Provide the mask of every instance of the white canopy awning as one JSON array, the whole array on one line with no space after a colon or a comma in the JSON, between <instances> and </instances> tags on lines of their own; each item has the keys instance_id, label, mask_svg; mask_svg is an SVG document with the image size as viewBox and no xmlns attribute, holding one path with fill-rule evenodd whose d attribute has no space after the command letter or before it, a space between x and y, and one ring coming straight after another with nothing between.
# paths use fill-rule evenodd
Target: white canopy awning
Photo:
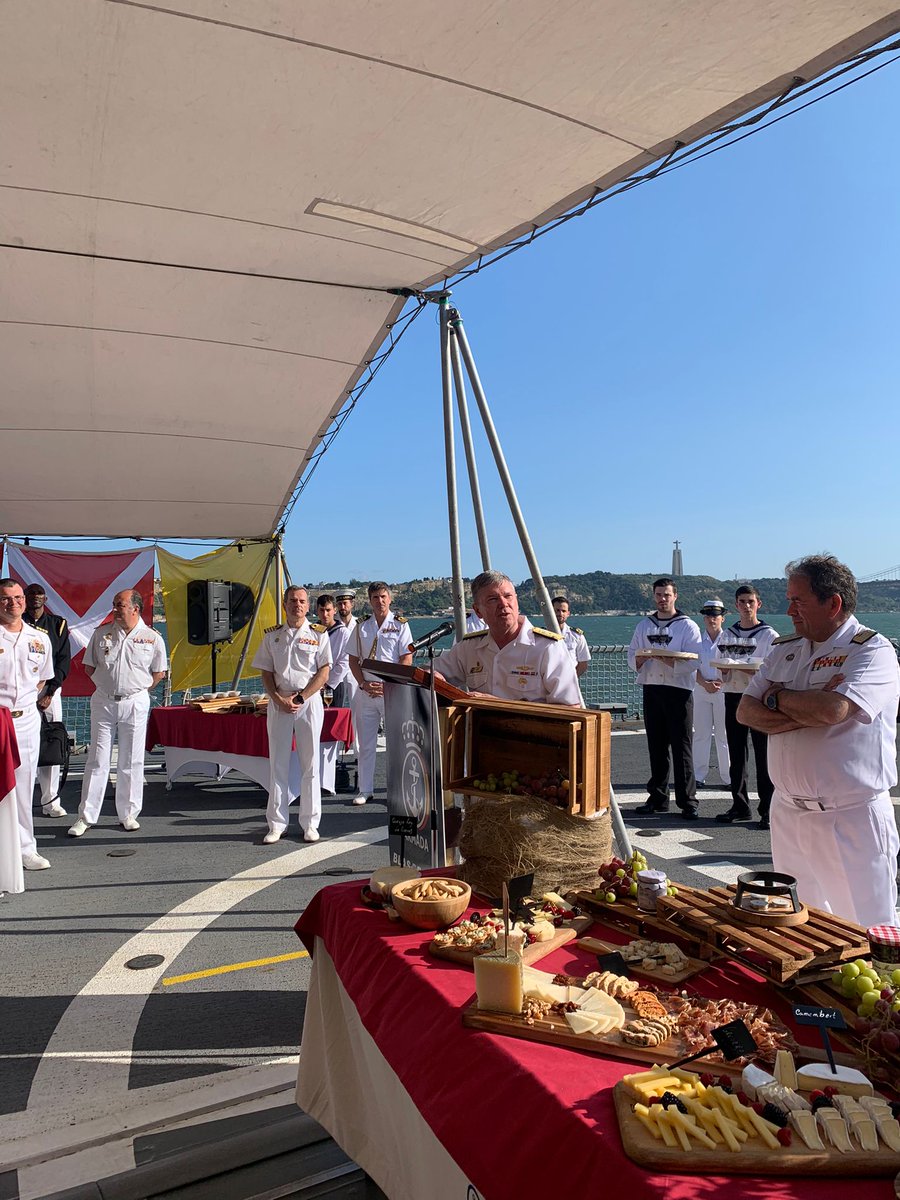
<instances>
[{"instance_id":1,"label":"white canopy awning","mask_svg":"<svg viewBox=\"0 0 900 1200\"><path fill-rule=\"evenodd\" d=\"M427 286L603 187L782 91L796 74L808 79L900 28L900 14L877 0L570 0L456 0L454 4L373 0L3 0L0 47L0 353L4 474L2 532L34 535L265 536L274 530L304 466L403 305L386 288Z\"/></svg>"}]
</instances>

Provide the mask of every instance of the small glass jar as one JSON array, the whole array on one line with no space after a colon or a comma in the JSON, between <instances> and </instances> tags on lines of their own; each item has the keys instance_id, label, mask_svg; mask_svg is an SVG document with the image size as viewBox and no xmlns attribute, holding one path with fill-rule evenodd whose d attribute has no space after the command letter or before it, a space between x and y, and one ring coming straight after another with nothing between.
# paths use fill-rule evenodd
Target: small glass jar
<instances>
[{"instance_id":1,"label":"small glass jar","mask_svg":"<svg viewBox=\"0 0 900 1200\"><path fill-rule=\"evenodd\" d=\"M638 889L637 894L637 905L640 910L651 912L656 912L658 898L667 894L667 878L665 872L658 870L648 869L639 872L637 876Z\"/></svg>"},{"instance_id":2,"label":"small glass jar","mask_svg":"<svg viewBox=\"0 0 900 1200\"><path fill-rule=\"evenodd\" d=\"M867 934L874 968L882 975L890 977L892 972L900 968L900 928L888 925L882 925L869 928Z\"/></svg>"}]
</instances>

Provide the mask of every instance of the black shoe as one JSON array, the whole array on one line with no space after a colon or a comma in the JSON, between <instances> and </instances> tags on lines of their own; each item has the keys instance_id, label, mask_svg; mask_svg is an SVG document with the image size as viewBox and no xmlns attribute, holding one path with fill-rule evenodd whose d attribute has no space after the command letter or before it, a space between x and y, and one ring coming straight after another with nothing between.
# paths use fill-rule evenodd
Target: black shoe
<instances>
[{"instance_id":1,"label":"black shoe","mask_svg":"<svg viewBox=\"0 0 900 1200\"><path fill-rule=\"evenodd\" d=\"M761 816L758 822L758 828L761 830L766 830L766 831L770 829L770 821L768 815L763 815L765 816Z\"/></svg>"},{"instance_id":2,"label":"black shoe","mask_svg":"<svg viewBox=\"0 0 900 1200\"><path fill-rule=\"evenodd\" d=\"M687 806L682 809L682 819L686 821L695 821L699 818L698 808L695 806Z\"/></svg>"},{"instance_id":3,"label":"black shoe","mask_svg":"<svg viewBox=\"0 0 900 1200\"><path fill-rule=\"evenodd\" d=\"M637 815L645 816L648 815L657 815L667 813L669 810L668 802L664 805L657 805L650 801L648 801L632 811Z\"/></svg>"},{"instance_id":4,"label":"black shoe","mask_svg":"<svg viewBox=\"0 0 900 1200\"><path fill-rule=\"evenodd\" d=\"M733 805L730 809L723 813L718 814L715 818L717 822L725 824L730 824L736 821L742 821L750 819L751 814L748 810Z\"/></svg>"},{"instance_id":5,"label":"black shoe","mask_svg":"<svg viewBox=\"0 0 900 1200\"><path fill-rule=\"evenodd\" d=\"M697 790L701 790L707 787L706 781L696 780L695 785Z\"/></svg>"}]
</instances>

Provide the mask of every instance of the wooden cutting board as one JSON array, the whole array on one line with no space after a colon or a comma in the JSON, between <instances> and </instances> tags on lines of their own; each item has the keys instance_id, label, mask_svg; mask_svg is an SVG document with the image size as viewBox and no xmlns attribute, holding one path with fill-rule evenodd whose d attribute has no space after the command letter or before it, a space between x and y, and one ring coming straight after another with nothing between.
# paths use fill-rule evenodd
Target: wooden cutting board
<instances>
[{"instance_id":1,"label":"wooden cutting board","mask_svg":"<svg viewBox=\"0 0 900 1200\"><path fill-rule=\"evenodd\" d=\"M545 941L534 942L526 946L522 955L524 965L532 965L569 943L573 941L593 925L594 921L592 916L579 916L557 929L554 937ZM429 953L436 957L471 967L475 956L474 950L437 946L432 941L428 947Z\"/></svg>"},{"instance_id":2,"label":"wooden cutting board","mask_svg":"<svg viewBox=\"0 0 900 1200\"><path fill-rule=\"evenodd\" d=\"M630 973L651 979L664 984L676 984L695 975L709 967L710 963L699 959L688 957L684 969L674 974L664 974L659 970L644 969L639 962L628 962L627 965ZM606 942L593 936L581 937L577 942L578 948L596 954L604 954L612 952L621 952L623 945Z\"/></svg>"},{"instance_id":3,"label":"wooden cutting board","mask_svg":"<svg viewBox=\"0 0 900 1200\"><path fill-rule=\"evenodd\" d=\"M791 1147L770 1150L759 1138L750 1139L739 1153L732 1153L722 1146L710 1149L692 1141L690 1153L667 1145L654 1137L632 1113L633 1098L621 1081L614 1087L614 1102L624 1149L629 1158L646 1168L704 1176L722 1174L796 1176L807 1175L862 1177L894 1176L900 1169L900 1155L881 1144L878 1153L857 1149L845 1154L833 1148L818 1152L807 1148L795 1133Z\"/></svg>"}]
</instances>

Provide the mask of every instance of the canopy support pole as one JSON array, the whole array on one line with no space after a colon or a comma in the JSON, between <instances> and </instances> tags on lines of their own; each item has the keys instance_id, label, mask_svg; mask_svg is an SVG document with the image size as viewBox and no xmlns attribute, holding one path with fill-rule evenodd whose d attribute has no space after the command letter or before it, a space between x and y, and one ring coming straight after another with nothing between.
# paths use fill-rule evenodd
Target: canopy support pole
<instances>
[{"instance_id":1,"label":"canopy support pole","mask_svg":"<svg viewBox=\"0 0 900 1200\"><path fill-rule=\"evenodd\" d=\"M470 489L483 570L491 570L490 552L483 510L468 407L456 331L451 322L450 329L450 345L451 359L461 431L466 458Z\"/></svg>"},{"instance_id":2,"label":"canopy support pole","mask_svg":"<svg viewBox=\"0 0 900 1200\"><path fill-rule=\"evenodd\" d=\"M454 433L454 423L451 372L449 293L444 293L439 299L441 351L441 367L446 477L452 582L452 600L457 641L463 638L466 631L466 621L461 561Z\"/></svg>"},{"instance_id":3,"label":"canopy support pole","mask_svg":"<svg viewBox=\"0 0 900 1200\"><path fill-rule=\"evenodd\" d=\"M558 622L535 553L487 401L458 310L454 309L450 318L494 458L507 500L532 577L536 594L547 628L556 633L560 632Z\"/></svg>"},{"instance_id":4,"label":"canopy support pole","mask_svg":"<svg viewBox=\"0 0 900 1200\"><path fill-rule=\"evenodd\" d=\"M281 548L280 538L275 538L273 542L263 573L261 582L252 614L233 680L231 686L232 691L237 689L243 670L251 641L256 625L266 591L273 563Z\"/></svg>"}]
</instances>

